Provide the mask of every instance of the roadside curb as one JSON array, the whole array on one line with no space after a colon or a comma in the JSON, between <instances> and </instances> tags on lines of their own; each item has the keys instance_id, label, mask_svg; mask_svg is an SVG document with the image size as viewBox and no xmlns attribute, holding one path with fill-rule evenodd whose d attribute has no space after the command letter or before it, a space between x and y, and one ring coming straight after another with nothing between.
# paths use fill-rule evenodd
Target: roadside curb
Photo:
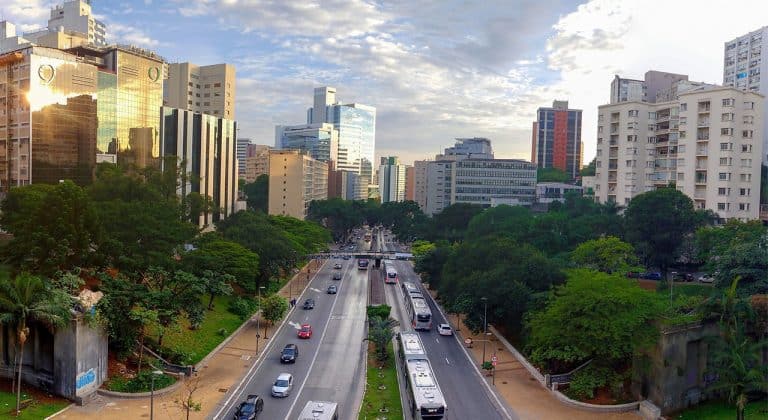
<instances>
[{"instance_id":1,"label":"roadside curb","mask_svg":"<svg viewBox=\"0 0 768 420\"><path fill-rule=\"evenodd\" d=\"M96 391L99 395L121 399L141 399L150 397L153 393L151 392L131 393L112 391L103 389L99 389ZM167 387L154 391L154 396L156 397L165 395L175 391L185 382L181 377L177 377L177 379L174 383Z\"/></svg>"},{"instance_id":2,"label":"roadside curb","mask_svg":"<svg viewBox=\"0 0 768 420\"><path fill-rule=\"evenodd\" d=\"M44 420L50 420L68 410L73 406L77 404L71 403L73 404L70 404L58 411L44 418Z\"/></svg>"}]
</instances>

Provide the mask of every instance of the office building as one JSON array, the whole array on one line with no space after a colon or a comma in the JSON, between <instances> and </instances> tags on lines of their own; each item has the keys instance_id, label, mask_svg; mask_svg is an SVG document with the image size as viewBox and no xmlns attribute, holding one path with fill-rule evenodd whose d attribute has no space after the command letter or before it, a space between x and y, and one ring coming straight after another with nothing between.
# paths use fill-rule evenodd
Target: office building
<instances>
[{"instance_id":1,"label":"office building","mask_svg":"<svg viewBox=\"0 0 768 420\"><path fill-rule=\"evenodd\" d=\"M67 52L38 46L29 46L19 50L0 55L0 104L4 104L0 112L0 190L8 192L9 187L38 183L54 183L64 179L70 179L82 185L91 182L96 161L97 131L99 120L97 99L99 99L99 72L97 67Z\"/></svg>"},{"instance_id":2,"label":"office building","mask_svg":"<svg viewBox=\"0 0 768 420\"><path fill-rule=\"evenodd\" d=\"M335 162L329 162L328 198L340 198L346 200L363 200L367 198L367 186L361 186L360 176L358 173L335 169Z\"/></svg>"},{"instance_id":3,"label":"office building","mask_svg":"<svg viewBox=\"0 0 768 420\"><path fill-rule=\"evenodd\" d=\"M236 79L234 66L227 64L220 64L201 66L187 62L182 63L173 63L168 65L168 77L164 84L164 102L166 106L212 115L222 118L235 120L235 89Z\"/></svg>"},{"instance_id":4,"label":"office building","mask_svg":"<svg viewBox=\"0 0 768 420\"><path fill-rule=\"evenodd\" d=\"M761 79L761 74L768 74L768 61L761 58L768 56L768 25L724 43L724 58L723 85L737 88L742 90L759 93L764 96L768 96L768 84ZM762 139L763 145L763 153L761 157L761 163L768 166L768 131L764 130ZM761 117L764 121L768 121L768 107L763 107L763 113Z\"/></svg>"},{"instance_id":5,"label":"office building","mask_svg":"<svg viewBox=\"0 0 768 420\"><path fill-rule=\"evenodd\" d=\"M382 204L387 202L396 201L405 201L406 166L399 163L398 157L381 157L380 164L378 171L378 189Z\"/></svg>"},{"instance_id":6,"label":"office building","mask_svg":"<svg viewBox=\"0 0 768 420\"><path fill-rule=\"evenodd\" d=\"M582 110L568 109L568 101L554 101L552 108L539 108L537 112L537 121L533 123L532 154L532 162L536 164L538 168L554 168L559 169L566 173L570 179L578 178L582 165L582 155L583 147L581 139L582 117Z\"/></svg>"},{"instance_id":7,"label":"office building","mask_svg":"<svg viewBox=\"0 0 768 420\"><path fill-rule=\"evenodd\" d=\"M338 131L331 123L312 123L310 124L290 126L276 126L275 133L275 147L278 149L290 149L299 150L306 153L314 159L324 162L332 161L338 154Z\"/></svg>"},{"instance_id":8,"label":"office building","mask_svg":"<svg viewBox=\"0 0 768 420\"><path fill-rule=\"evenodd\" d=\"M300 219L305 219L310 203L314 200L325 200L328 196L328 163L316 160L298 150L270 150L268 214L273 215L283 215L290 216Z\"/></svg>"},{"instance_id":9,"label":"office building","mask_svg":"<svg viewBox=\"0 0 768 420\"><path fill-rule=\"evenodd\" d=\"M484 138L476 138L457 138L454 146L445 149L443 154L436 155L436 160L457 160L469 158L480 159L493 159L494 157L490 139Z\"/></svg>"},{"instance_id":10,"label":"office building","mask_svg":"<svg viewBox=\"0 0 768 420\"><path fill-rule=\"evenodd\" d=\"M338 170L348 171L357 173L366 180L365 185L373 181L373 168L375 144L376 111L374 107L356 103L343 104L336 99L336 89L332 87L319 87L314 90L314 98L313 107L307 110L307 124L331 123L338 132L338 154L332 157Z\"/></svg>"},{"instance_id":11,"label":"office building","mask_svg":"<svg viewBox=\"0 0 768 420\"><path fill-rule=\"evenodd\" d=\"M427 171L428 161L414 161L413 170L413 200L418 204L422 211L426 212L427 202Z\"/></svg>"},{"instance_id":12,"label":"office building","mask_svg":"<svg viewBox=\"0 0 768 420\"><path fill-rule=\"evenodd\" d=\"M406 169L405 180L406 178L405 185L405 201L414 201L415 195L415 167L411 166L407 166Z\"/></svg>"},{"instance_id":13,"label":"office building","mask_svg":"<svg viewBox=\"0 0 768 420\"><path fill-rule=\"evenodd\" d=\"M565 202L566 196L573 194L582 195L584 187L565 183L551 182L536 183L536 203L550 204L554 202Z\"/></svg>"},{"instance_id":14,"label":"office building","mask_svg":"<svg viewBox=\"0 0 768 420\"><path fill-rule=\"evenodd\" d=\"M261 175L269 175L269 151L272 150L272 147L264 145L249 144L248 147L245 160L245 166L246 166L244 178L247 183L252 183Z\"/></svg>"},{"instance_id":15,"label":"office building","mask_svg":"<svg viewBox=\"0 0 768 420\"><path fill-rule=\"evenodd\" d=\"M240 177L244 177L246 170L246 159L248 155L248 149L251 144L251 140L248 138L237 138L237 154L238 172Z\"/></svg>"},{"instance_id":16,"label":"office building","mask_svg":"<svg viewBox=\"0 0 768 420\"><path fill-rule=\"evenodd\" d=\"M164 59L151 51L133 46L115 45L100 47L89 44L70 49L69 52L78 56L81 60L98 65L98 82L99 98L98 107L99 121L97 141L97 162L110 162L125 166L142 167L152 166L159 167L160 147L159 128L163 93Z\"/></svg>"},{"instance_id":17,"label":"office building","mask_svg":"<svg viewBox=\"0 0 768 420\"><path fill-rule=\"evenodd\" d=\"M673 185L692 199L697 209L709 209L725 220L732 219L749 220L758 218L759 200L760 157L763 152L762 135L763 127L762 116L763 96L727 87L698 86L690 90L681 89L678 85L678 98L673 101L657 103L629 102L599 106L596 169L594 191L597 202L613 201L625 206L636 195L658 188Z\"/></svg>"},{"instance_id":18,"label":"office building","mask_svg":"<svg viewBox=\"0 0 768 420\"><path fill-rule=\"evenodd\" d=\"M87 35L79 32L71 31L60 28L56 31L43 30L35 33L34 38L30 38L26 33L23 37L16 34L16 26L9 22L5 21L0 21L0 53L8 52L18 50L33 45L57 49L68 49L83 45L88 43Z\"/></svg>"},{"instance_id":19,"label":"office building","mask_svg":"<svg viewBox=\"0 0 768 420\"><path fill-rule=\"evenodd\" d=\"M633 101L654 103L664 101L656 98L659 94L669 90L680 81L688 80L688 76L686 75L651 70L646 72L643 80L629 79L621 78L617 74L611 84L611 89L610 104Z\"/></svg>"},{"instance_id":20,"label":"office building","mask_svg":"<svg viewBox=\"0 0 768 420\"><path fill-rule=\"evenodd\" d=\"M177 156L177 164L184 163L184 173L192 175L182 180L179 193L183 197L193 192L209 197L213 205L212 213L204 213L199 216L199 226L208 226L234 213L238 190L238 172L236 154L236 125L234 121L210 115L196 113L190 110L162 107L161 131L161 157Z\"/></svg>"},{"instance_id":21,"label":"office building","mask_svg":"<svg viewBox=\"0 0 768 420\"><path fill-rule=\"evenodd\" d=\"M427 163L426 176L426 214L433 215L439 213L448 206L458 203L468 203L488 207L499 202L510 205L522 205L529 206L534 202L536 189L536 165L526 161L513 159L470 159L433 161Z\"/></svg>"}]
</instances>

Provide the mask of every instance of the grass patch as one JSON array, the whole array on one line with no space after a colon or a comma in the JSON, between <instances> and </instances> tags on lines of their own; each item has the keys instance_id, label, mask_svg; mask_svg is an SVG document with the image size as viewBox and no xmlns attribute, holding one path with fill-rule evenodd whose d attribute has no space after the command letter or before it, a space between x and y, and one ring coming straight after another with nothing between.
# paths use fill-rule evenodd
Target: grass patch
<instances>
[{"instance_id":1,"label":"grass patch","mask_svg":"<svg viewBox=\"0 0 768 420\"><path fill-rule=\"evenodd\" d=\"M359 417L360 420L375 419L383 415L378 410L385 406L390 411L386 414L387 420L402 420L403 418L395 360L392 344L390 344L388 351L389 358L380 371L379 367L379 363L376 359L373 345L369 346L368 353L368 365L366 382L367 384ZM380 385L386 386L386 390L379 390ZM379 373L383 374L383 377L379 377Z\"/></svg>"},{"instance_id":2,"label":"grass patch","mask_svg":"<svg viewBox=\"0 0 768 420\"><path fill-rule=\"evenodd\" d=\"M710 286L696 284L675 282L673 286L673 296L696 296L707 297L711 296L716 289ZM669 296L669 286L667 283L664 288L657 289L657 292L667 297Z\"/></svg>"},{"instance_id":3,"label":"grass patch","mask_svg":"<svg viewBox=\"0 0 768 420\"><path fill-rule=\"evenodd\" d=\"M152 388L152 376L154 376L154 389L159 390L167 387L176 382L176 378L167 374L159 375L153 375L151 370L144 370L134 378L130 379L119 377L111 378L106 385L107 390L118 392L131 393L150 392Z\"/></svg>"},{"instance_id":4,"label":"grass patch","mask_svg":"<svg viewBox=\"0 0 768 420\"><path fill-rule=\"evenodd\" d=\"M736 410L734 406L724 401L710 401L686 410L679 414L674 418L680 420L730 420L736 418ZM768 401L758 401L747 404L745 411L745 419L747 420L768 418Z\"/></svg>"},{"instance_id":5,"label":"grass patch","mask_svg":"<svg viewBox=\"0 0 768 420\"><path fill-rule=\"evenodd\" d=\"M173 355L173 360L169 360L175 363L192 365L200 361L243 323L239 316L228 311L229 303L235 298L231 296L219 296L214 299L214 307L212 311L205 310L205 319L197 330L189 330L189 322L185 319L180 320L179 328L172 331L167 331L163 339L163 355ZM150 328L148 338L157 339L157 333ZM204 295L201 300L207 305L209 297Z\"/></svg>"},{"instance_id":6,"label":"grass patch","mask_svg":"<svg viewBox=\"0 0 768 420\"><path fill-rule=\"evenodd\" d=\"M16 395L8 392L0 392L0 418L4 419L9 418L27 420L37 420L45 418L62 409L69 405L69 401L56 401L52 399L47 401L42 401L35 398L26 393L22 392L21 398L22 402L31 398L33 401L28 407L22 410L20 417L15 417Z\"/></svg>"}]
</instances>

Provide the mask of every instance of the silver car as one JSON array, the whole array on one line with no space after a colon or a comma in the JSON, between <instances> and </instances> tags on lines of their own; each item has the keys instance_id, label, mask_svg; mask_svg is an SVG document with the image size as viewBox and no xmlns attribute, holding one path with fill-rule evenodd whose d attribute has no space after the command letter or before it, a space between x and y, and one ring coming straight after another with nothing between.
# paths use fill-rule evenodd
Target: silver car
<instances>
[{"instance_id":1,"label":"silver car","mask_svg":"<svg viewBox=\"0 0 768 420\"><path fill-rule=\"evenodd\" d=\"M277 378L272 387L271 394L274 397L285 397L289 396L291 390L293 385L293 376L289 373L281 373Z\"/></svg>"}]
</instances>

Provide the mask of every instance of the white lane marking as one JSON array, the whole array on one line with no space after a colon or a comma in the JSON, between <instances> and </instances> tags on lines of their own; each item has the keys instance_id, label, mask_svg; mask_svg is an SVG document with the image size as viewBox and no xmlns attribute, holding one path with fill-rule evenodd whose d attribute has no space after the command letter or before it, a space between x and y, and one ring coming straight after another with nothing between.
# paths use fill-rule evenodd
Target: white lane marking
<instances>
[{"instance_id":1,"label":"white lane marking","mask_svg":"<svg viewBox=\"0 0 768 420\"><path fill-rule=\"evenodd\" d=\"M435 338L435 340L438 344L439 343L439 339L437 338Z\"/></svg>"},{"instance_id":2,"label":"white lane marking","mask_svg":"<svg viewBox=\"0 0 768 420\"><path fill-rule=\"evenodd\" d=\"M321 290L319 289L313 288L309 288L309 290L316 292L321 292Z\"/></svg>"},{"instance_id":3,"label":"white lane marking","mask_svg":"<svg viewBox=\"0 0 768 420\"><path fill-rule=\"evenodd\" d=\"M289 321L288 324L292 326L297 330L301 328L301 324L297 322Z\"/></svg>"},{"instance_id":4,"label":"white lane marking","mask_svg":"<svg viewBox=\"0 0 768 420\"><path fill-rule=\"evenodd\" d=\"M448 358L446 356L445 358L446 362L449 366L450 364L450 362Z\"/></svg>"},{"instance_id":5,"label":"white lane marking","mask_svg":"<svg viewBox=\"0 0 768 420\"><path fill-rule=\"evenodd\" d=\"M216 419L220 419L223 413L228 410L229 405L236 396L239 400L246 388L245 384L250 382L263 361L270 352L270 350L278 340L271 340L264 348L260 355L256 359L251 367L243 378L237 385L234 392L226 399L221 407L212 418ZM279 335L287 323L288 315L290 315L290 310L289 312L278 327L273 336L275 335ZM324 268L325 261L313 276L310 282L314 281L318 273ZM301 293L300 298L305 294L306 288Z\"/></svg>"},{"instance_id":6,"label":"white lane marking","mask_svg":"<svg viewBox=\"0 0 768 420\"><path fill-rule=\"evenodd\" d=\"M291 414L310 375L318 355L328 328L333 313L335 308L336 304L340 299L334 299L328 318L323 328L319 343L301 384L298 388L298 391L293 395L297 395L290 406L285 419L291 418ZM340 285L344 283L344 277L343 275Z\"/></svg>"}]
</instances>

